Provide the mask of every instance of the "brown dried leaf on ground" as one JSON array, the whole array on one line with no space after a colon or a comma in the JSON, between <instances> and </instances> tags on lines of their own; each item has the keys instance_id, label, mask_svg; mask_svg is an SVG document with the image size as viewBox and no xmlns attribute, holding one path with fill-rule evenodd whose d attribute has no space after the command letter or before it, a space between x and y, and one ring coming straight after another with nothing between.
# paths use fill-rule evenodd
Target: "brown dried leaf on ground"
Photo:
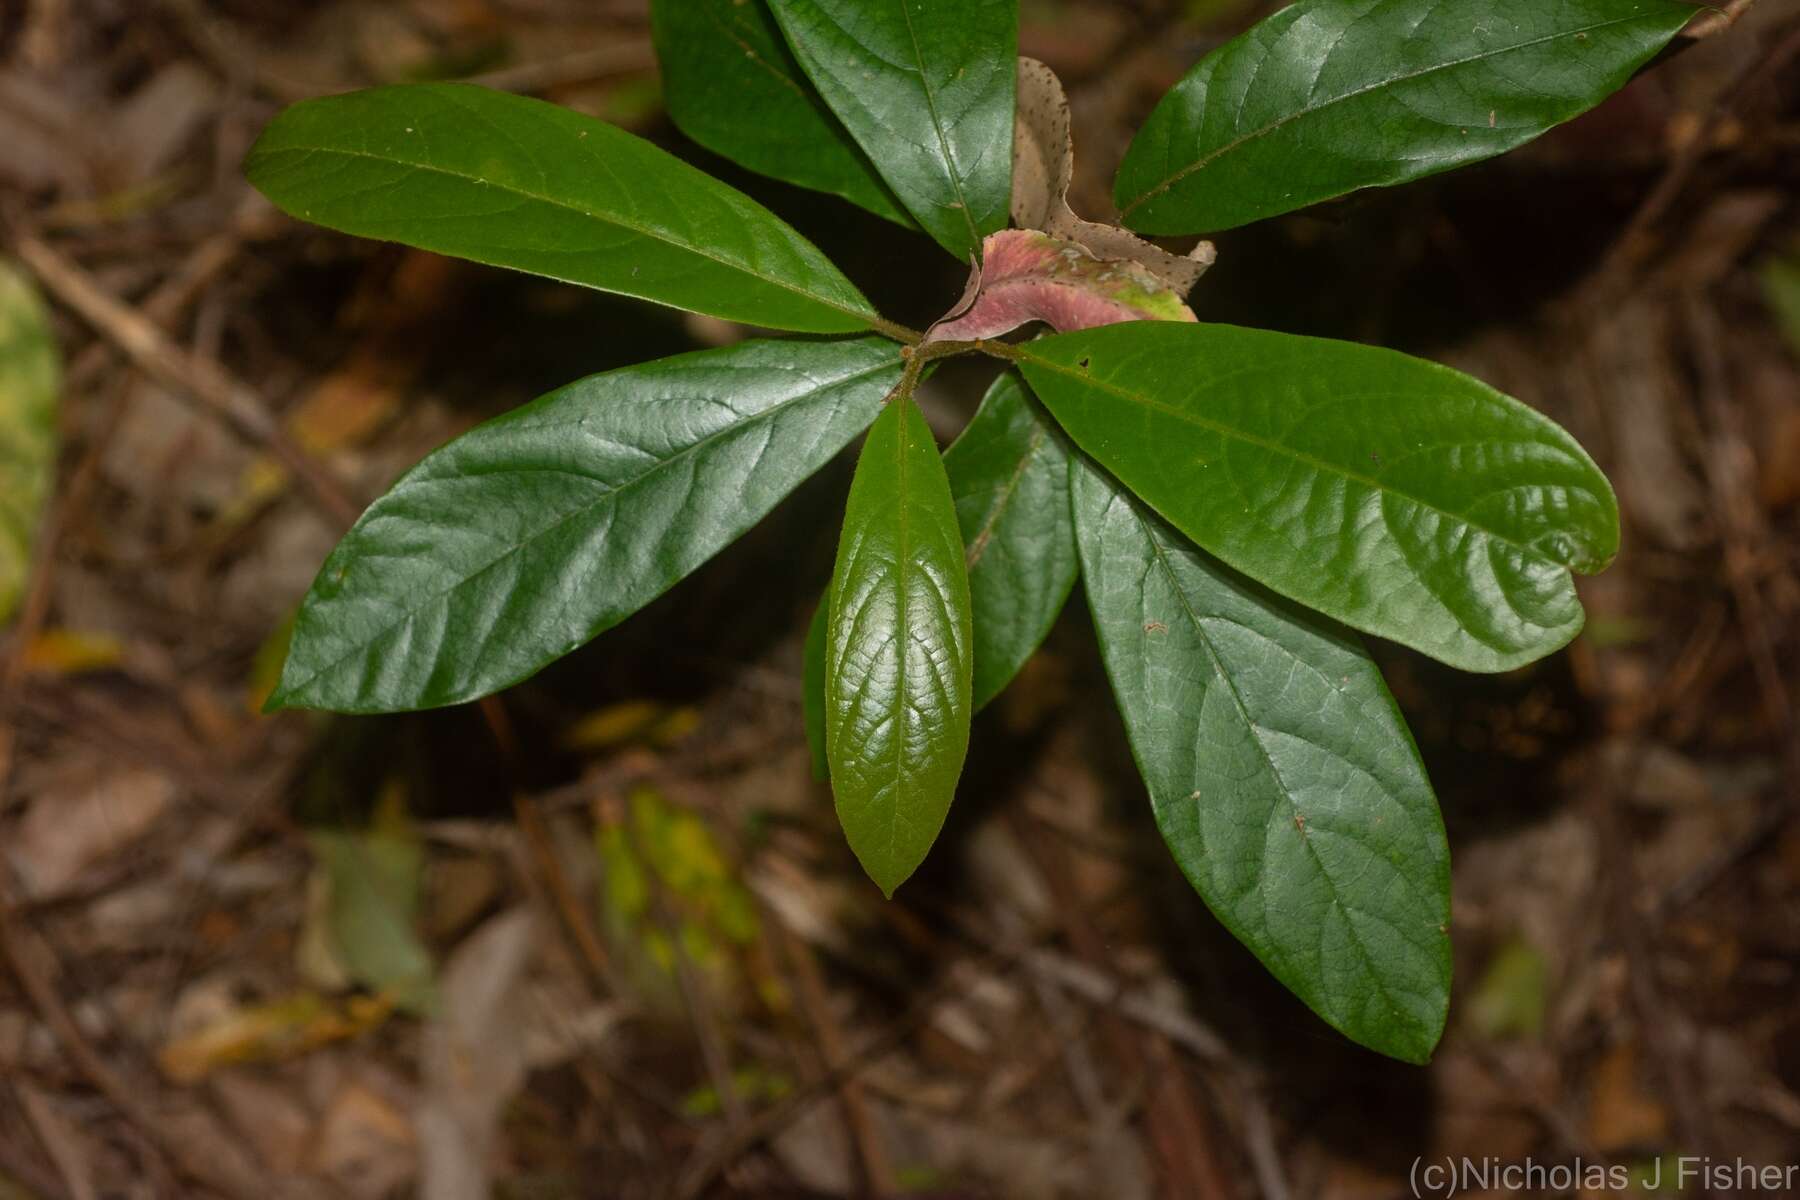
<instances>
[{"instance_id":1,"label":"brown dried leaf on ground","mask_svg":"<svg viewBox=\"0 0 1800 1200\"><path fill-rule=\"evenodd\" d=\"M501 1111L524 1080L527 1067L521 984L536 941L536 923L530 909L518 908L489 920L467 939L448 963L441 980L439 1009L425 1027L420 1067L424 1094L415 1119L420 1145L421 1190L422 1200L482 1200L490 1194L490 1167Z\"/></svg>"},{"instance_id":2,"label":"brown dried leaf on ground","mask_svg":"<svg viewBox=\"0 0 1800 1200\"><path fill-rule=\"evenodd\" d=\"M69 889L86 870L130 846L150 830L175 801L180 791L171 777L156 769L127 767L102 770L64 789L37 794L11 838L6 853L31 894L41 897L56 895Z\"/></svg>"},{"instance_id":3,"label":"brown dried leaf on ground","mask_svg":"<svg viewBox=\"0 0 1800 1200\"><path fill-rule=\"evenodd\" d=\"M418 1163L415 1131L404 1110L382 1089L356 1077L343 1079L327 1103L308 1165L309 1169L330 1177L354 1200L375 1200L395 1194L397 1189L416 1174Z\"/></svg>"}]
</instances>

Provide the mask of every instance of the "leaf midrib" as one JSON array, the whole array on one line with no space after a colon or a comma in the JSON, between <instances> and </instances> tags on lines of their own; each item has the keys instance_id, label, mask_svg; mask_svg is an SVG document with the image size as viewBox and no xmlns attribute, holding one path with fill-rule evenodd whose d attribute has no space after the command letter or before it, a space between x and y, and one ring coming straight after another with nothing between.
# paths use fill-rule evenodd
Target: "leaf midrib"
<instances>
[{"instance_id":1,"label":"leaf midrib","mask_svg":"<svg viewBox=\"0 0 1800 1200\"><path fill-rule=\"evenodd\" d=\"M1034 425L1030 440L1002 488L993 500L966 552L966 569L972 571L984 556L995 529L1015 498L1023 479L1033 460L1050 434L1040 425Z\"/></svg>"},{"instance_id":2,"label":"leaf midrib","mask_svg":"<svg viewBox=\"0 0 1800 1200\"><path fill-rule=\"evenodd\" d=\"M304 680L291 687L280 687L280 693L293 694L310 685L321 676L333 671L370 645L416 618L421 613L533 543L549 535L569 522L638 485L648 478L719 440L744 431L755 423L779 413L792 405L818 398L822 393L852 384L884 370L892 370L896 364L885 363L840 378L813 390L783 401L744 420L724 427L665 458L657 459L642 471L611 487L509 546L447 587L438 590L422 600L414 608L316 669Z\"/></svg>"},{"instance_id":3,"label":"leaf midrib","mask_svg":"<svg viewBox=\"0 0 1800 1200\"><path fill-rule=\"evenodd\" d=\"M896 530L895 589L897 593L895 643L897 651L896 671L899 681L893 706L895 727L890 738L893 757L893 781L892 802L888 825L888 856L893 860L900 835L902 789L906 775L907 722L908 718L910 633L912 622L908 574L917 567L912 559L910 542L908 484L911 425L909 408L913 403L911 396L898 396L889 402L901 407L897 413L896 460Z\"/></svg>"},{"instance_id":4,"label":"leaf midrib","mask_svg":"<svg viewBox=\"0 0 1800 1200\"><path fill-rule=\"evenodd\" d=\"M708 8L707 13L708 17L728 39L736 43L749 59L787 87L798 97L811 104L807 94L792 77L762 56L754 46L718 16L716 10Z\"/></svg>"},{"instance_id":5,"label":"leaf midrib","mask_svg":"<svg viewBox=\"0 0 1800 1200\"><path fill-rule=\"evenodd\" d=\"M1168 561L1167 552L1135 505L1127 498L1126 505L1151 548L1158 568L1164 575L1207 654L1208 658L1231 697L1232 703L1275 782L1278 792L1292 814L1303 817L1272 754L1262 739L1259 725L1251 715L1232 673L1227 667L1198 613L1193 608L1179 578ZM1393 1015L1409 1025L1415 1024L1381 983L1381 977L1368 948L1356 930L1350 914L1355 911L1340 898L1338 884L1302 827L1299 835L1306 853L1321 876L1330 886L1331 904L1343 916L1345 928L1363 961L1364 971L1376 984ZM1261 871L1258 879L1267 879L1267 871Z\"/></svg>"},{"instance_id":6,"label":"leaf midrib","mask_svg":"<svg viewBox=\"0 0 1800 1200\"><path fill-rule=\"evenodd\" d=\"M1240 442L1367 487L1379 494L1391 495L1447 519L1458 522L1538 562L1570 571L1570 566L1545 556L1538 551L1467 516L1445 509L1410 492L1390 486L1364 474L1284 445L1205 418L1096 378L1092 374L1034 355L1032 360L1069 377L1130 402Z\"/></svg>"},{"instance_id":7,"label":"leaf midrib","mask_svg":"<svg viewBox=\"0 0 1800 1200\"><path fill-rule=\"evenodd\" d=\"M906 0L896 0L905 20L919 72L920 84L927 103L928 110L944 161L949 181L964 219L973 251L979 258L981 241L961 180L957 173L957 164L944 130L931 84L926 71L924 57Z\"/></svg>"},{"instance_id":8,"label":"leaf midrib","mask_svg":"<svg viewBox=\"0 0 1800 1200\"><path fill-rule=\"evenodd\" d=\"M399 166L489 188L543 204L599 223L614 226L741 273L861 321L869 328L875 328L870 319L878 317L873 309L853 309L780 279L762 273L745 264L720 256L697 244L680 241L668 235L613 216L602 215L563 200L511 184L503 184L434 164L420 163L401 158L342 148L308 145L285 145L263 153L270 155L288 153L334 155Z\"/></svg>"},{"instance_id":9,"label":"leaf midrib","mask_svg":"<svg viewBox=\"0 0 1800 1200\"><path fill-rule=\"evenodd\" d=\"M1526 41L1385 78L1315 104L1309 104L1267 124L1241 134L1170 175L1134 199L1120 211L1120 220L1124 221L1143 204L1166 192L1176 184L1247 143L1268 135L1292 122L1315 114L1332 106L1384 88L1397 85L1441 71L1527 49L1558 39L1643 20L1646 14L1636 14L1572 29L1568 29Z\"/></svg>"}]
</instances>

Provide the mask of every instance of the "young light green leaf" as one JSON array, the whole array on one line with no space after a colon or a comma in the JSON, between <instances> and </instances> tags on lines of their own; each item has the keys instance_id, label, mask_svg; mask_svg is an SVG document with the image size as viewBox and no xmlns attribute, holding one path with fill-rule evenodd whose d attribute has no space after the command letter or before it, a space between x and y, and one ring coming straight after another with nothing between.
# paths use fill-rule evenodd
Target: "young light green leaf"
<instances>
[{"instance_id":1,"label":"young light green leaf","mask_svg":"<svg viewBox=\"0 0 1800 1200\"><path fill-rule=\"evenodd\" d=\"M851 847L874 882L889 896L921 863L945 820L968 747L971 715L971 602L961 534L948 479L930 430L910 396L892 399L870 430L852 482L831 590L826 650L826 737L829 768L838 814Z\"/></svg>"},{"instance_id":2,"label":"young light green leaf","mask_svg":"<svg viewBox=\"0 0 1800 1200\"><path fill-rule=\"evenodd\" d=\"M1438 0L1298 0L1206 56L1162 100L1134 138L1114 184L1123 223L1143 232L1170 235L1227 229L1363 188L1406 182L1505 152L1576 116L1618 89L1701 9L1680 0L1513 0L1461 3Z\"/></svg>"},{"instance_id":3,"label":"young light green leaf","mask_svg":"<svg viewBox=\"0 0 1800 1200\"><path fill-rule=\"evenodd\" d=\"M425 849L416 827L402 808L384 798L373 827L367 831L314 830L306 837L317 860L316 886L322 904L312 919L318 922L303 933L303 944L326 957L327 963L352 981L387 996L403 1009L416 1012L429 1011L436 998L435 965L416 928L422 893Z\"/></svg>"},{"instance_id":4,"label":"young light green leaf","mask_svg":"<svg viewBox=\"0 0 1800 1200\"><path fill-rule=\"evenodd\" d=\"M23 592L42 510L52 482L56 449L56 406L60 383L60 360L43 301L26 275L7 260L0 260L0 622L8 619Z\"/></svg>"},{"instance_id":5,"label":"young light green leaf","mask_svg":"<svg viewBox=\"0 0 1800 1200\"><path fill-rule=\"evenodd\" d=\"M1061 433L1040 410L1017 373L1010 370L996 379L965 429L943 456L963 537L973 612L973 708L978 712L1008 684L1047 635L1072 588L1078 568L1069 497L1070 455Z\"/></svg>"},{"instance_id":6,"label":"young light green leaf","mask_svg":"<svg viewBox=\"0 0 1800 1200\"><path fill-rule=\"evenodd\" d=\"M1445 1025L1451 974L1449 856L1440 814L1411 737L1375 666L1353 636L1269 593L1196 549L1091 463L1076 464L1074 502L1083 576L1107 671L1162 835L1179 865L1211 910L1287 986L1329 1023L1363 1045L1411 1062L1426 1062Z\"/></svg>"},{"instance_id":7,"label":"young light green leaf","mask_svg":"<svg viewBox=\"0 0 1800 1200\"><path fill-rule=\"evenodd\" d=\"M912 228L914 224L864 154L820 98L789 50L763 0L652 0L651 19L669 115L682 132L697 143L753 171L844 198L880 216Z\"/></svg>"},{"instance_id":8,"label":"young light green leaf","mask_svg":"<svg viewBox=\"0 0 1800 1200\"><path fill-rule=\"evenodd\" d=\"M826 642L829 613L829 593L819 601L809 625L803 648L802 684L803 696L803 717L814 779L821 782L829 779L829 764L826 748L825 688L826 684Z\"/></svg>"},{"instance_id":9,"label":"young light green leaf","mask_svg":"<svg viewBox=\"0 0 1800 1200\"><path fill-rule=\"evenodd\" d=\"M899 348L878 338L826 343L751 341L588 377L479 427L423 460L365 513L325 563L303 605L273 707L294 706L365 712L428 708L473 699L521 680L642 607L744 532L873 420L900 373Z\"/></svg>"},{"instance_id":10,"label":"young light green leaf","mask_svg":"<svg viewBox=\"0 0 1800 1200\"><path fill-rule=\"evenodd\" d=\"M755 325L812 332L852 332L874 327L880 321L865 298L810 242L753 200L621 129L545 102L461 84L415 84L380 88L300 102L277 116L258 139L245 165L249 180L287 213L333 229L532 273Z\"/></svg>"},{"instance_id":11,"label":"young light green leaf","mask_svg":"<svg viewBox=\"0 0 1800 1200\"><path fill-rule=\"evenodd\" d=\"M1009 210L1017 44L1017 0L768 0L795 55L824 98L919 224L961 262L978 256L983 236L1006 226Z\"/></svg>"},{"instance_id":12,"label":"young light green leaf","mask_svg":"<svg viewBox=\"0 0 1800 1200\"><path fill-rule=\"evenodd\" d=\"M1603 475L1569 434L1535 411L1455 370L1381 348L1218 325L1138 322L1043 338L1020 347L1023 373L1050 412L1084 450L1202 548L1273 590L1359 629L1397 641L1461 669L1500 672L1534 660L1569 642L1584 616L1569 573L1601 570L1618 549L1618 505Z\"/></svg>"}]
</instances>

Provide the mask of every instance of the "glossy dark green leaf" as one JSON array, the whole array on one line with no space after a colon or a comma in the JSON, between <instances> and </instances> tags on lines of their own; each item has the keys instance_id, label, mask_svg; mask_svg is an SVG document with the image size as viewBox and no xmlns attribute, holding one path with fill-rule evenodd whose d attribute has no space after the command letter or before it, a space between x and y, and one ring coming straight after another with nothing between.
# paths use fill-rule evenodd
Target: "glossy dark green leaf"
<instances>
[{"instance_id":1,"label":"glossy dark green leaf","mask_svg":"<svg viewBox=\"0 0 1800 1200\"><path fill-rule=\"evenodd\" d=\"M820 93L919 224L963 263L978 255L983 236L1006 226L1009 214L1017 41L1017 0L768 0L791 48Z\"/></svg>"},{"instance_id":2,"label":"glossy dark green leaf","mask_svg":"<svg viewBox=\"0 0 1800 1200\"><path fill-rule=\"evenodd\" d=\"M1425 1062L1444 1028L1451 976L1449 855L1440 814L1413 741L1377 669L1353 635L1275 596L1195 548L1100 470L1083 462L1074 480L1076 520L1084 581L1107 669L1160 831L1182 870L1218 918L1322 1018L1358 1042L1407 1061Z\"/></svg>"},{"instance_id":3,"label":"glossy dark green leaf","mask_svg":"<svg viewBox=\"0 0 1800 1200\"><path fill-rule=\"evenodd\" d=\"M1069 455L1063 436L1040 410L1017 373L1009 370L995 381L969 424L944 455L966 551L974 630L973 703L977 712L1007 685L1047 635L1074 584L1078 566L1069 500Z\"/></svg>"},{"instance_id":4,"label":"glossy dark green leaf","mask_svg":"<svg viewBox=\"0 0 1800 1200\"><path fill-rule=\"evenodd\" d=\"M1039 339L1020 348L1025 378L1075 443L1204 549L1274 590L1356 628L1397 641L1465 670L1501 671L1525 664L1569 642L1584 618L1569 571L1596 572L1612 558L1618 545L1618 505L1604 477L1572 438L1541 414L1455 370L1385 349L1220 325L1137 322Z\"/></svg>"},{"instance_id":5,"label":"glossy dark green leaf","mask_svg":"<svg viewBox=\"0 0 1800 1200\"><path fill-rule=\"evenodd\" d=\"M826 651L826 727L829 768L838 814L851 847L871 878L888 896L919 866L944 823L967 750L971 716L971 605L964 550L948 480L934 439L914 401L904 397L891 402L869 431L851 486L831 589Z\"/></svg>"},{"instance_id":6,"label":"glossy dark green leaf","mask_svg":"<svg viewBox=\"0 0 1800 1200\"><path fill-rule=\"evenodd\" d=\"M826 682L826 641L829 612L829 595L822 597L814 612L803 646L802 686L803 692L803 717L814 779L823 782L829 778L829 764L826 748L825 686Z\"/></svg>"},{"instance_id":7,"label":"glossy dark green leaf","mask_svg":"<svg viewBox=\"0 0 1800 1200\"><path fill-rule=\"evenodd\" d=\"M381 88L301 102L278 115L260 136L245 165L249 180L286 212L329 228L533 273L720 317L775 328L827 333L866 330L878 319L866 300L810 242L754 201L624 130L545 102L461 84L417 84Z\"/></svg>"},{"instance_id":8,"label":"glossy dark green leaf","mask_svg":"<svg viewBox=\"0 0 1800 1200\"><path fill-rule=\"evenodd\" d=\"M910 227L914 224L864 154L820 98L789 50L764 0L652 0L651 15L669 115L682 132L697 143L753 171L841 197L886 218Z\"/></svg>"},{"instance_id":9,"label":"glossy dark green leaf","mask_svg":"<svg viewBox=\"0 0 1800 1200\"><path fill-rule=\"evenodd\" d=\"M270 704L362 712L427 708L473 699L519 681L630 615L739 536L873 420L900 370L897 346L870 338L837 342L751 341L588 377L479 427L426 458L366 511L325 563L303 605L279 688Z\"/></svg>"},{"instance_id":10,"label":"glossy dark green leaf","mask_svg":"<svg viewBox=\"0 0 1800 1200\"><path fill-rule=\"evenodd\" d=\"M1123 222L1146 233L1181 234L1226 229L1370 186L1401 183L1503 153L1590 108L1618 88L1700 9L1675 0L1298 0L1206 56L1162 100L1134 138L1114 183Z\"/></svg>"}]
</instances>

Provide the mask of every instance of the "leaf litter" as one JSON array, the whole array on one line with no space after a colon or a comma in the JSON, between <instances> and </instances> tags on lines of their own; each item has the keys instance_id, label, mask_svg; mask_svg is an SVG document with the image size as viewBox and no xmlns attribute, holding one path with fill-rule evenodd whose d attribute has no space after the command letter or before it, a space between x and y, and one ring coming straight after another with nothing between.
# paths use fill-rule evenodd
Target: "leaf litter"
<instances>
[{"instance_id":1,"label":"leaf litter","mask_svg":"<svg viewBox=\"0 0 1800 1200\"><path fill-rule=\"evenodd\" d=\"M11 789L0 800L9 928L0 974L0 1075L28 1082L39 1117L0 1102L0 1191L189 1194L197 1157L248 1159L258 1196L391 1195L487 1151L461 1178L513 1194L653 1196L736 1136L719 1082L772 1137L717 1167L717 1194L928 1189L947 1195L1140 1197L1209 1163L1237 1196L1394 1194L1415 1153L1565 1154L1591 1140L1634 1168L1694 1144L1773 1162L1791 1148L1800 1082L1792 1064L1800 852L1784 800L1786 744L1759 691L1749 601L1765 608L1777 672L1795 678L1794 486L1795 355L1759 282L1795 243L1785 217L1734 210L1705 274L1680 254L1621 306L1541 291L1568 270L1509 197L1586 178L1605 197L1656 164L1672 102L1640 95L1598 137L1577 127L1495 167L1492 198L1432 192L1448 227L1420 236L1407 196L1367 200L1342 226L1308 217L1252 234L1268 266L1317 279L1304 320L1456 341L1446 356L1562 415L1655 424L1656 462L1681 468L1680 511L1639 525L1644 545L1588 596L1596 632L1556 665L1445 691L1421 663L1388 664L1425 751L1470 781L1456 808L1458 975L1482 996L1425 1071L1377 1065L1329 1040L1218 935L1190 892L1151 885L1142 796L1115 727L1078 699L1101 687L1081 628L1053 633L1043 667L1064 691L1029 683L1000 698L1007 739L970 773L974 837L932 859L933 886L895 906L879 901L843 852L809 773L798 702L799 633L824 572L783 513L595 655L503 699L524 747L505 771L480 714L464 710L371 722L256 717L245 705L253 661L295 596L253 561L292 558L316 518L289 489L247 492L245 468L266 452L208 444L218 428L158 400L104 340L54 317L68 355L55 467L68 530L47 551L47 624L10 630L29 648L11 706ZM324 418L316 453L371 494L406 462L524 392L480 372L498 337L528 372L686 334L457 267L470 315L405 298L418 373L368 384L361 365L389 351L354 313L393 267L385 253L281 226L244 225L210 131L249 126L299 69L342 88L369 81L353 52L325 51L313 17L209 7L204 31L230 40L251 90L181 88L183 145L157 147L162 190L122 177L85 143L172 62L218 77L201 41L130 29L123 11L76 1L28 8L26 37L0 31L1 189L26 212L57 206L56 245L125 298L185 291L167 331L256 383L297 428ZM710 1018L722 1030L723 1074L708 1072L685 1000L652 1006L600 981L571 929L608 927L598 813L616 821L638 784L709 844L671 910L714 917L698 959L731 964ZM1076 45L1123 87L1069 73L1079 101L1121 124L1192 61L1189 33L1111 47L1117 13L1027 11L1028 46ZM297 949L342 898L315 848L374 874L362 891L401 898L391 962L315 977ZM534 23L517 38L553 66L569 45L616 36L614 18L424 0L392 11L437 51L492 41L469 22ZM1051 93L1038 199L1022 227L1147 271L1183 301L1199 271L1158 247L1125 252L1067 209L1066 107ZM1670 238L1712 238L1699 218L1748 189L1755 155L1793 121L1773 97L1746 97L1733 132L1665 221ZM795 1006L783 955L762 953L777 923L817 954L827 1003L815 1014ZM116 1107L58 1033L71 1027L164 1123ZM653 960L663 925L647 907L598 942L619 962ZM1478 330L1449 330L1419 297L1501 293ZM1696 53L1671 62L1687 95L1713 96L1730 77ZM1611 201L1558 213L1588 245L1617 234ZM379 979L418 980L428 960L437 1008L396 1010ZM393 777L403 778L407 833L368 820ZM1757 8L1716 45L1723 60L1769 31ZM545 813L547 855L514 822L515 791ZM1628 507L1668 483L1649 466L1619 479ZM381 44L353 5L332 7L352 46ZM367 410L306 403L343 382L373 397ZM1227 1055L1190 1054L1194 1021L1221 1035ZM70 1024L47 1018L26 978L49 982ZM420 1114L459 1105L454 1148ZM557 82L549 95L606 94L608 79ZM817 1021L836 1027L845 1059L826 1063ZM640 38L641 11L627 3L615 19ZM762 937L734 942L744 904ZM1504 315L1529 298L1543 323ZM863 1085L859 1118L837 1084ZM5 501L42 505L29 482Z\"/></svg>"}]
</instances>

